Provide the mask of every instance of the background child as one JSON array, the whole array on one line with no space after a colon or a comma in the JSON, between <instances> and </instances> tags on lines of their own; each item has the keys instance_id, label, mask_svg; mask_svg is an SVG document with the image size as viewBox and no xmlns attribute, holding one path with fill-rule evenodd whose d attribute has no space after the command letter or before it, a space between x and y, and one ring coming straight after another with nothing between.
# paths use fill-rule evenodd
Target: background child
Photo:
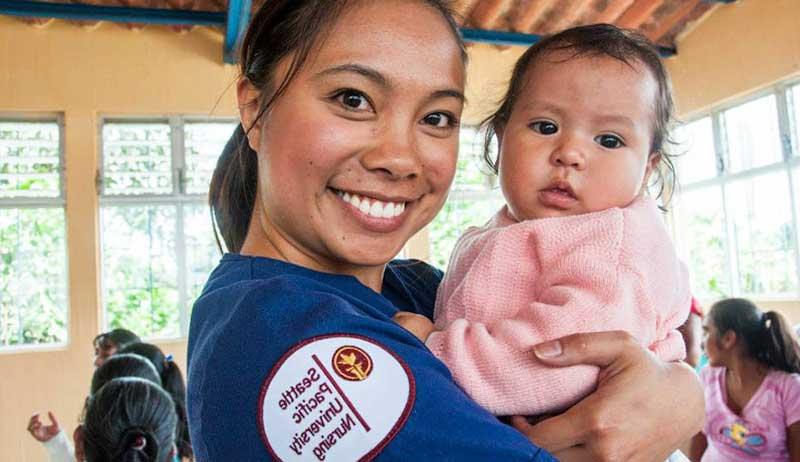
<instances>
[{"instance_id":1,"label":"background child","mask_svg":"<svg viewBox=\"0 0 800 462\"><path fill-rule=\"evenodd\" d=\"M459 384L479 403L496 415L532 415L563 410L593 390L598 380L596 367L549 368L536 360L531 348L540 342L577 332L625 330L664 360L683 359L685 345L676 329L687 317L690 300L687 271L677 258L655 200L644 196L650 174L672 166L664 151L673 109L667 74L655 49L642 37L609 25L592 25L565 30L532 46L516 64L508 91L499 109L488 119L489 137L496 133L499 144L499 162L486 158L498 174L507 204L484 227L468 229L456 245L447 273L436 297L435 328L401 314L399 321L425 340L430 349L447 364Z\"/></svg>"},{"instance_id":2,"label":"background child","mask_svg":"<svg viewBox=\"0 0 800 462\"><path fill-rule=\"evenodd\" d=\"M704 319L704 347L710 365L701 371L706 401L706 419L703 431L692 440L691 460L708 462L771 461L800 461L800 360L800 349L785 319L774 311L763 313L748 299L728 299L716 303Z\"/></svg>"}]
</instances>

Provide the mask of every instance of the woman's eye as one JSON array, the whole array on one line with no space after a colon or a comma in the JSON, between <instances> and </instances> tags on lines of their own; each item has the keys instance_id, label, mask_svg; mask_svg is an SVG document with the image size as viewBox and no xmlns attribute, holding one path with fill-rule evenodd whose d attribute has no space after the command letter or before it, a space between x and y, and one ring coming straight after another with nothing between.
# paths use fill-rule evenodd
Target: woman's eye
<instances>
[{"instance_id":1,"label":"woman's eye","mask_svg":"<svg viewBox=\"0 0 800 462\"><path fill-rule=\"evenodd\" d=\"M600 135L594 139L596 142L605 148L612 149L616 149L624 146L623 142L618 136L612 135Z\"/></svg>"},{"instance_id":2,"label":"woman's eye","mask_svg":"<svg viewBox=\"0 0 800 462\"><path fill-rule=\"evenodd\" d=\"M543 135L550 135L554 134L558 132L558 127L554 123L546 121L538 121L531 123L530 128L534 130L534 131Z\"/></svg>"},{"instance_id":3,"label":"woman's eye","mask_svg":"<svg viewBox=\"0 0 800 462\"><path fill-rule=\"evenodd\" d=\"M457 122L456 122L454 117L450 115L445 113L438 112L426 115L423 119L423 123L433 126L437 128L445 128L455 126Z\"/></svg>"},{"instance_id":4,"label":"woman's eye","mask_svg":"<svg viewBox=\"0 0 800 462\"><path fill-rule=\"evenodd\" d=\"M353 90L344 90L337 94L336 98L346 109L354 111L368 111L372 109L369 101L365 95L360 92Z\"/></svg>"}]
</instances>

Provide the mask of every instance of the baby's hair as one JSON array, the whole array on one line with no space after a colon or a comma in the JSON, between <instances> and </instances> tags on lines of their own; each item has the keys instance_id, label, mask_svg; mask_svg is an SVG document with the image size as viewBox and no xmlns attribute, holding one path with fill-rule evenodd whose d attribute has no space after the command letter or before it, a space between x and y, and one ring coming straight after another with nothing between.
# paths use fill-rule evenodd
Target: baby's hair
<instances>
[{"instance_id":1,"label":"baby's hair","mask_svg":"<svg viewBox=\"0 0 800 462\"><path fill-rule=\"evenodd\" d=\"M653 114L653 136L648 154L660 155L657 169L658 197L663 197L665 190L665 184L669 184L669 193L675 189L675 172L671 153L667 149L668 145L674 144L670 137L670 129L674 120L674 104L672 96L670 80L657 50L648 39L636 32L619 28L608 24L594 24L570 28L545 38L532 46L520 57L514 67L507 92L502 99L499 108L482 122L485 132L484 159L494 173L498 172L499 159L493 157L491 148L493 140L497 133L501 132L509 120L515 105L524 89L528 73L544 59L556 53L566 53L567 57L557 63L585 57L608 57L624 63L632 67L641 64L650 71L657 83L658 89ZM661 199L664 204L669 202L667 197Z\"/></svg>"},{"instance_id":2,"label":"baby's hair","mask_svg":"<svg viewBox=\"0 0 800 462\"><path fill-rule=\"evenodd\" d=\"M103 386L89 399L85 421L83 425L83 442L87 462L166 462L170 460L175 437L176 416L173 403L169 395L156 384L139 378L126 377L114 379Z\"/></svg>"},{"instance_id":3,"label":"baby's hair","mask_svg":"<svg viewBox=\"0 0 800 462\"><path fill-rule=\"evenodd\" d=\"M719 336L723 336L726 332L732 331L743 344L748 355L771 368L791 373L800 373L800 347L795 339L794 334L785 318L775 311L763 312L750 300L738 298L732 298L719 301L713 305L709 313L711 323L717 330Z\"/></svg>"}]
</instances>

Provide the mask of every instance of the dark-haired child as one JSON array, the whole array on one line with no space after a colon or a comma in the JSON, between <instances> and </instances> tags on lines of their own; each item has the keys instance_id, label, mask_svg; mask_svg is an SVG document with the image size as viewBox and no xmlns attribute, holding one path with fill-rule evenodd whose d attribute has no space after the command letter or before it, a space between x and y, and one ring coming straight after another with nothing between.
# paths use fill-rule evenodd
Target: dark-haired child
<instances>
[{"instance_id":1,"label":"dark-haired child","mask_svg":"<svg viewBox=\"0 0 800 462\"><path fill-rule=\"evenodd\" d=\"M705 387L706 419L702 432L693 439L691 452L692 460L705 462L776 461L784 462L800 460L800 348L786 320L775 311L763 312L748 299L728 299L715 303L704 320L704 348L709 360L709 365L699 373Z\"/></svg>"},{"instance_id":2,"label":"dark-haired child","mask_svg":"<svg viewBox=\"0 0 800 462\"><path fill-rule=\"evenodd\" d=\"M486 123L499 140L499 158L491 163L498 171L506 204L484 227L468 229L459 240L437 297L434 326L420 335L434 354L446 363L456 379L472 398L496 415L535 415L563 411L596 389L599 368L588 366L553 368L540 362L530 353L535 345L573 333L624 330L666 362L684 358L685 348L677 328L687 319L690 303L687 271L676 255L656 201L647 195L648 179L656 172L672 166L665 150L673 106L666 72L655 49L642 37L607 24L570 28L531 47L516 64L508 93L496 113Z\"/></svg>"}]
</instances>

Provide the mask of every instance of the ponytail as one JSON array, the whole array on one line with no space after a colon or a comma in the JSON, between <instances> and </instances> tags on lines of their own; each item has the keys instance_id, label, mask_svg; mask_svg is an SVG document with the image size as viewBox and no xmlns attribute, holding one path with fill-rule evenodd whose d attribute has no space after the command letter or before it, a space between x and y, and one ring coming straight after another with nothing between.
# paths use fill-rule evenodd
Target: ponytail
<instances>
[{"instance_id":1,"label":"ponytail","mask_svg":"<svg viewBox=\"0 0 800 462\"><path fill-rule=\"evenodd\" d=\"M139 378L118 378L112 380L103 386L89 399L86 416L83 426L84 451L88 462L169 462L175 439L175 429L177 418L171 397L156 384Z\"/></svg>"},{"instance_id":2,"label":"ponytail","mask_svg":"<svg viewBox=\"0 0 800 462\"><path fill-rule=\"evenodd\" d=\"M193 452L189 432L188 419L186 409L186 388L182 373L178 365L173 361L171 356L165 356L161 349L154 345L146 343L137 343L124 348L120 353L130 353L142 356L149 360L155 368L159 375L161 387L169 394L173 401L178 421L176 427L176 443L180 458L193 458Z\"/></svg>"},{"instance_id":3,"label":"ponytail","mask_svg":"<svg viewBox=\"0 0 800 462\"><path fill-rule=\"evenodd\" d=\"M761 352L762 357L759 359L773 368L785 371L791 373L800 373L800 347L795 339L792 331L787 324L785 318L775 311L770 311L763 314L762 319L762 327L766 334L762 337L764 346Z\"/></svg>"},{"instance_id":4,"label":"ponytail","mask_svg":"<svg viewBox=\"0 0 800 462\"><path fill-rule=\"evenodd\" d=\"M239 253L247 233L255 201L257 189L257 173L258 169L257 154L250 148L243 126L239 124L224 148L213 173L209 191L209 202L212 224L216 241L220 251L224 251L220 242L220 234L228 251Z\"/></svg>"},{"instance_id":5,"label":"ponytail","mask_svg":"<svg viewBox=\"0 0 800 462\"><path fill-rule=\"evenodd\" d=\"M720 335L732 330L743 342L749 355L771 368L791 373L800 373L800 348L784 317L773 310L765 313L760 311L754 303L745 299L732 298L720 301L713 305L709 313L710 318Z\"/></svg>"}]
</instances>

